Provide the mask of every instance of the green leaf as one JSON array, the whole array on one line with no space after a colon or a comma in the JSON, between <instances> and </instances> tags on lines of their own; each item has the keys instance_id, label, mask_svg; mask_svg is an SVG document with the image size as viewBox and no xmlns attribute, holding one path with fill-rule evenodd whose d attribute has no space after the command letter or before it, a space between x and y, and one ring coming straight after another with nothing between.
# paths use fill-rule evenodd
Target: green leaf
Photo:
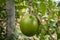
<instances>
[{"instance_id":1,"label":"green leaf","mask_svg":"<svg viewBox=\"0 0 60 40\"><path fill-rule=\"evenodd\" d=\"M52 0L49 0L48 3L48 7L51 8L52 8Z\"/></svg>"},{"instance_id":2,"label":"green leaf","mask_svg":"<svg viewBox=\"0 0 60 40\"><path fill-rule=\"evenodd\" d=\"M60 6L60 2L59 2L57 6Z\"/></svg>"},{"instance_id":3,"label":"green leaf","mask_svg":"<svg viewBox=\"0 0 60 40\"><path fill-rule=\"evenodd\" d=\"M42 12L42 15L44 15L46 11L46 4L45 3L41 3L39 8L37 9L41 11L39 12Z\"/></svg>"},{"instance_id":4,"label":"green leaf","mask_svg":"<svg viewBox=\"0 0 60 40\"><path fill-rule=\"evenodd\" d=\"M44 38L45 40L49 40L49 35L45 35Z\"/></svg>"},{"instance_id":5,"label":"green leaf","mask_svg":"<svg viewBox=\"0 0 60 40\"><path fill-rule=\"evenodd\" d=\"M60 19L60 11L58 11L58 16Z\"/></svg>"},{"instance_id":6,"label":"green leaf","mask_svg":"<svg viewBox=\"0 0 60 40\"><path fill-rule=\"evenodd\" d=\"M39 1L44 2L46 0L41 0Z\"/></svg>"}]
</instances>

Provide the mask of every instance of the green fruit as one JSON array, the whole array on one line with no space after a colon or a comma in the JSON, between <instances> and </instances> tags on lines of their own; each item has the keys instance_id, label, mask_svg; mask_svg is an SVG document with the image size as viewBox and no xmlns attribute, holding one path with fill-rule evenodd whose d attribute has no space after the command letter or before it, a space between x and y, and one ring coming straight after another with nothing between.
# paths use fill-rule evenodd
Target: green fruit
<instances>
[{"instance_id":1,"label":"green fruit","mask_svg":"<svg viewBox=\"0 0 60 40\"><path fill-rule=\"evenodd\" d=\"M36 34L38 27L38 21L35 16L30 14L27 14L23 16L20 23L20 28L22 33L27 36L32 36Z\"/></svg>"}]
</instances>

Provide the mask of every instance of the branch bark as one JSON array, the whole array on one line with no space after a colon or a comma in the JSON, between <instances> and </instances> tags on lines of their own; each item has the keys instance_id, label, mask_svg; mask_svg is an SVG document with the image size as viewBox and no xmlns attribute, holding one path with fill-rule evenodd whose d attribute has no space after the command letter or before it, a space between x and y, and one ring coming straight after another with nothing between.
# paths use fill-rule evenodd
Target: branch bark
<instances>
[{"instance_id":1,"label":"branch bark","mask_svg":"<svg viewBox=\"0 0 60 40\"><path fill-rule=\"evenodd\" d=\"M13 32L14 31L12 27L16 26L15 25L15 9L14 0L6 0L6 9L7 15L6 13L7 18L6 16L7 20L6 20L7 32L7 38L9 38Z\"/></svg>"}]
</instances>

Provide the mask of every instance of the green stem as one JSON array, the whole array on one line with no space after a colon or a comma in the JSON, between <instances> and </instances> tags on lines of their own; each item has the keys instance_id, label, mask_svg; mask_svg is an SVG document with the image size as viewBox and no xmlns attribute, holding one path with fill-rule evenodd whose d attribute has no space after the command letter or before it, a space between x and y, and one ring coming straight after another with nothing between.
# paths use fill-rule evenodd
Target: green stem
<instances>
[{"instance_id":1,"label":"green stem","mask_svg":"<svg viewBox=\"0 0 60 40\"><path fill-rule=\"evenodd\" d=\"M58 26L57 31L57 40L60 40L60 31L59 33L60 29Z\"/></svg>"},{"instance_id":2,"label":"green stem","mask_svg":"<svg viewBox=\"0 0 60 40\"><path fill-rule=\"evenodd\" d=\"M57 40L60 40L60 33L57 33Z\"/></svg>"},{"instance_id":3,"label":"green stem","mask_svg":"<svg viewBox=\"0 0 60 40\"><path fill-rule=\"evenodd\" d=\"M55 26L57 26L56 30L57 36L57 40L60 40L60 25L59 27L60 23L58 26L58 22L57 25Z\"/></svg>"}]
</instances>

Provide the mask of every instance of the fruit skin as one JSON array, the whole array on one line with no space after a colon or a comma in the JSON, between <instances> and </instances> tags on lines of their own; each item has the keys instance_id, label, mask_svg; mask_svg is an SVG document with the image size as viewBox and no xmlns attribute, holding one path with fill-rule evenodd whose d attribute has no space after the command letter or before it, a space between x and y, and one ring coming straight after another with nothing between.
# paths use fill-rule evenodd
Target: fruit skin
<instances>
[{"instance_id":1,"label":"fruit skin","mask_svg":"<svg viewBox=\"0 0 60 40\"><path fill-rule=\"evenodd\" d=\"M20 28L22 33L27 36L32 36L36 34L38 29L38 21L35 16L31 14L26 14L28 15L24 15L21 20L20 23Z\"/></svg>"}]
</instances>

